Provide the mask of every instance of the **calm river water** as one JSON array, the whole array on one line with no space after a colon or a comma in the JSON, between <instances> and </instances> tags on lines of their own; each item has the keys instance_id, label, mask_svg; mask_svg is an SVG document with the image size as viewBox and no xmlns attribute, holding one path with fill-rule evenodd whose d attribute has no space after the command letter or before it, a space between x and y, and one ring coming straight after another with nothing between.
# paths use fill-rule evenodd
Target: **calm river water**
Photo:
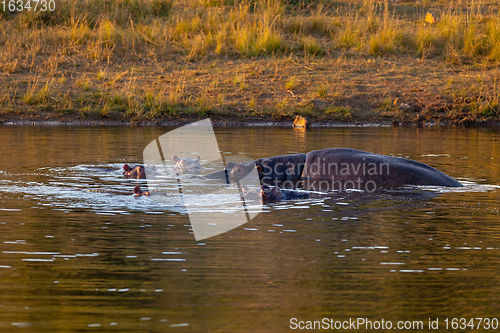
<instances>
[{"instance_id":1,"label":"calm river water","mask_svg":"<svg viewBox=\"0 0 500 333\"><path fill-rule=\"evenodd\" d=\"M257 217L241 227L201 242L195 242L187 214L177 208L158 204L149 198L135 198L130 194L136 181L123 179L119 170L124 163L141 162L143 150L148 143L171 129L154 127L1 127L0 137L0 332L288 332L308 321L347 321L362 318L372 321L391 321L394 330L399 321L422 321L425 327L414 331L429 331L429 322L438 319L441 332L453 318L487 318L500 320L500 135L500 129L410 128L315 128L306 132L289 128L215 128L221 151L255 158L334 147L346 147L414 159L431 165L456 178L468 186L458 191L421 191L415 195L396 196L382 195L309 199L269 205ZM117 193L88 192L88 189L113 191ZM361 325L357 331L374 331Z\"/></svg>"}]
</instances>

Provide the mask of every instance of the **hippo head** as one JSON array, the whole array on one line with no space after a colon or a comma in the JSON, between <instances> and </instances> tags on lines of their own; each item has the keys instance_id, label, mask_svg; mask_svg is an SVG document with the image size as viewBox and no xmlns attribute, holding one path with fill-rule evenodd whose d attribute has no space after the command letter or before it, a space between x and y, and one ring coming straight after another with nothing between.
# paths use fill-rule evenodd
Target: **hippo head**
<instances>
[{"instance_id":1,"label":"hippo head","mask_svg":"<svg viewBox=\"0 0 500 333\"><path fill-rule=\"evenodd\" d=\"M199 155L195 158L191 158L185 157L181 159L176 155L172 156L172 161L176 163L175 166L176 171L180 173L180 174L189 173L195 173L199 171L202 167L201 168L200 161L201 157Z\"/></svg>"},{"instance_id":2,"label":"hippo head","mask_svg":"<svg viewBox=\"0 0 500 333\"><path fill-rule=\"evenodd\" d=\"M275 186L271 188L267 186L262 186L261 190L263 194L263 202L267 203L271 202L278 202L285 199L281 191L278 187Z\"/></svg>"},{"instance_id":3,"label":"hippo head","mask_svg":"<svg viewBox=\"0 0 500 333\"><path fill-rule=\"evenodd\" d=\"M136 167L137 175L137 179L146 179L146 174L144 166L138 166Z\"/></svg>"},{"instance_id":4,"label":"hippo head","mask_svg":"<svg viewBox=\"0 0 500 333\"><path fill-rule=\"evenodd\" d=\"M148 190L144 191L142 191L139 185L138 185L134 187L134 195L138 197L143 196L143 195L146 196L150 196L150 192Z\"/></svg>"},{"instance_id":5,"label":"hippo head","mask_svg":"<svg viewBox=\"0 0 500 333\"><path fill-rule=\"evenodd\" d=\"M140 179L146 179L146 172L144 166L140 165L137 165L133 167L131 167L127 164L126 163L123 167L123 174L125 178Z\"/></svg>"},{"instance_id":6,"label":"hippo head","mask_svg":"<svg viewBox=\"0 0 500 333\"><path fill-rule=\"evenodd\" d=\"M255 162L253 161L247 161L249 162L244 162L237 164L232 168L230 173L229 174L229 180L233 182L238 181L242 179L250 173L255 167Z\"/></svg>"}]
</instances>

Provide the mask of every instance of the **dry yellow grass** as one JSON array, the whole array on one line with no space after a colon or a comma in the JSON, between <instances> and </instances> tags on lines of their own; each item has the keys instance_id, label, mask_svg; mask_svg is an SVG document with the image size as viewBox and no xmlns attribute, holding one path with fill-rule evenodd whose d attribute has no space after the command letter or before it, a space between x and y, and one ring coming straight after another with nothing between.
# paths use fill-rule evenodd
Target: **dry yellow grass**
<instances>
[{"instance_id":1,"label":"dry yellow grass","mask_svg":"<svg viewBox=\"0 0 500 333\"><path fill-rule=\"evenodd\" d=\"M28 110L32 113L48 112L83 116L152 119L182 116L259 117L263 116L290 117L298 113L321 119L378 119L385 116L413 120L417 111L432 119L460 117L499 117L496 67L500 61L500 15L497 1L429 1L394 2L370 0L339 1L217 0L89 0L79 1L59 0L55 12L0 12L0 77L1 81L0 110L5 114ZM422 80L431 82L435 90L418 97L411 112L404 112L385 100L415 93L420 82L401 78L401 69L379 65L401 61L427 68L428 73L418 73ZM445 101L446 115L433 112L432 100L438 97ZM458 84L448 84L450 78L434 78L442 67L450 69L449 74ZM341 68L347 64L352 69L342 77L326 69ZM388 83L379 85L374 79L384 67ZM429 10L439 14L436 23L425 22ZM359 100L351 99L357 91ZM481 85L474 81L481 77Z\"/></svg>"}]
</instances>

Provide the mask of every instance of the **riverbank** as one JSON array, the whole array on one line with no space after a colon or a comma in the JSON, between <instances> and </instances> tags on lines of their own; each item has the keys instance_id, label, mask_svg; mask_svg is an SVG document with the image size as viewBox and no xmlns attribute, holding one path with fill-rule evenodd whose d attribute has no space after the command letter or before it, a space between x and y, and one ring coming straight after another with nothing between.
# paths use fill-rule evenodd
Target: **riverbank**
<instances>
[{"instance_id":1,"label":"riverbank","mask_svg":"<svg viewBox=\"0 0 500 333\"><path fill-rule=\"evenodd\" d=\"M496 56L496 45L500 45L500 31L492 30L499 23L498 6L487 1L470 5L439 3L432 8L425 2L344 1L338 2L322 1L319 5L300 2L274 2L270 5L230 5L218 1L181 3L173 1L137 1L142 11L137 12L114 0L106 2L87 1L79 5L71 5L42 18L24 13L1 15L0 64L0 123L41 122L154 124L181 123L209 117L220 124L290 123L296 115L308 116L318 125L343 123L378 124L419 123L474 124L492 123L500 121L500 91L498 87L500 54ZM438 7L437 23L425 23L425 13ZM223 14L231 17L234 27L213 19ZM114 11L89 11L90 6L113 6ZM251 36L244 40L244 25ZM259 41L267 33L269 38Z\"/></svg>"}]
</instances>

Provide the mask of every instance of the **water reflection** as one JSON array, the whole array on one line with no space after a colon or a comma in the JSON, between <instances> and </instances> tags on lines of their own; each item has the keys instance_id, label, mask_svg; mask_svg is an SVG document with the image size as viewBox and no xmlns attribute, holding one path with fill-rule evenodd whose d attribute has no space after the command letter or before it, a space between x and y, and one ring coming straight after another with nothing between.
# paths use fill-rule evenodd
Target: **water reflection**
<instances>
[{"instance_id":1,"label":"water reflection","mask_svg":"<svg viewBox=\"0 0 500 333\"><path fill-rule=\"evenodd\" d=\"M318 320L325 317L341 320L360 317L391 320L425 320L438 317L495 317L499 312L500 235L498 190L491 186L500 184L500 161L498 131L486 129L407 128L314 128L306 132L285 128L237 128L215 129L221 150L254 158L332 147L346 147L415 159L433 166L471 185L467 190L426 189L401 195L388 193L372 196L343 195L331 198L321 196L270 205L255 219L239 228L200 243L195 243L189 220L180 206L162 206L146 198L135 199L130 192L137 180L122 180L120 169L123 163L139 163L145 145L168 129L149 128L2 128L0 155L0 272L2 279L0 290L0 331L23 327L35 332L104 331L289 331L289 319ZM201 205L212 210L215 197ZM88 189L115 191L111 192L93 192Z\"/></svg>"}]
</instances>

